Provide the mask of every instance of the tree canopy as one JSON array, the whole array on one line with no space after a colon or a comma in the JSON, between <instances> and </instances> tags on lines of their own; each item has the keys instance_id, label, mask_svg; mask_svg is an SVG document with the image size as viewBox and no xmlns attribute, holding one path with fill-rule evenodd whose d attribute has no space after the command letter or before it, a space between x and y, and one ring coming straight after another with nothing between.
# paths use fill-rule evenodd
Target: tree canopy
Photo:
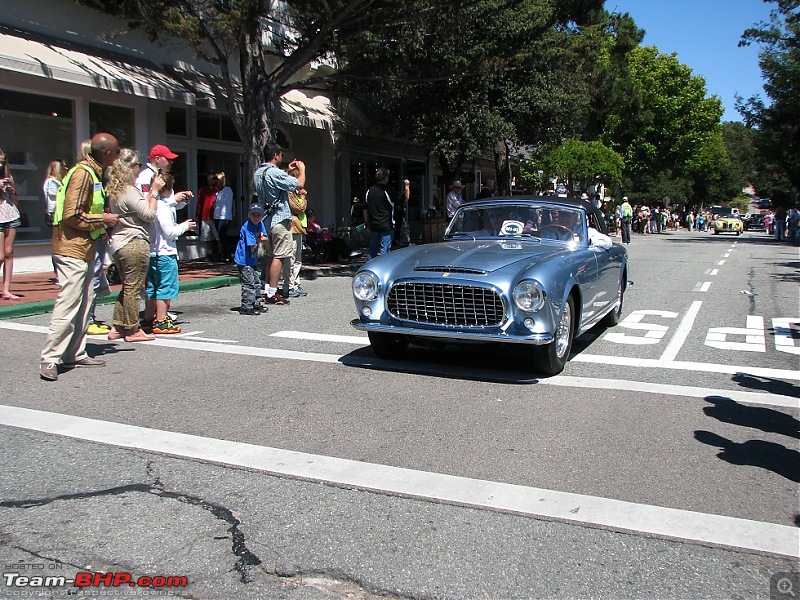
<instances>
[{"instance_id":1,"label":"tree canopy","mask_svg":"<svg viewBox=\"0 0 800 600\"><path fill-rule=\"evenodd\" d=\"M776 4L768 23L759 23L744 32L741 44L760 43L763 47L759 54L759 63L765 83L764 88L769 104L758 96L739 103L739 109L745 118L746 123L756 129L755 145L760 162L754 183L759 193L785 205L796 202L800 196L800 37L800 0L764 0Z\"/></svg>"},{"instance_id":2,"label":"tree canopy","mask_svg":"<svg viewBox=\"0 0 800 600\"><path fill-rule=\"evenodd\" d=\"M626 168L623 186L626 193L649 202L660 202L664 196L680 201L690 200L692 182L697 176L713 179L715 170L720 168L727 159L723 145L718 143L722 110L721 101L715 96L707 97L704 78L692 74L691 68L679 62L675 54L664 55L654 47L637 46L629 54L629 73L640 103L636 111L611 113L607 118L600 139L623 156ZM674 180L674 187L667 183Z\"/></svg>"}]
</instances>

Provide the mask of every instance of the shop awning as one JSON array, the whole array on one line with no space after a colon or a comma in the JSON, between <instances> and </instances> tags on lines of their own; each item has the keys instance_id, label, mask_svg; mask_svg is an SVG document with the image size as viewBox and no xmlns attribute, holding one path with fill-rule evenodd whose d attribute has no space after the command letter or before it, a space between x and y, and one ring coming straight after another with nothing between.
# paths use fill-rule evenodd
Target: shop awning
<instances>
[{"instance_id":1,"label":"shop awning","mask_svg":"<svg viewBox=\"0 0 800 600\"><path fill-rule=\"evenodd\" d=\"M291 90L280 98L280 119L284 122L320 129L332 130L339 119L336 111L330 103L330 99L323 95L311 95L309 91ZM227 95L221 76L204 73L191 69L184 65L167 66L167 72L194 94L197 106L218 110L227 110Z\"/></svg>"},{"instance_id":2,"label":"shop awning","mask_svg":"<svg viewBox=\"0 0 800 600\"><path fill-rule=\"evenodd\" d=\"M19 30L5 26L0 26L0 69L101 89L185 104L194 104L194 96L151 62L84 46L74 45L62 40Z\"/></svg>"},{"instance_id":3,"label":"shop awning","mask_svg":"<svg viewBox=\"0 0 800 600\"><path fill-rule=\"evenodd\" d=\"M145 60L85 46L74 45L66 41L0 25L0 69L91 87L139 96L218 110L227 110L227 95L220 76L200 72L181 64L158 66ZM280 103L280 117L282 121L319 129L333 130L338 118L327 97L292 89L282 97Z\"/></svg>"},{"instance_id":4,"label":"shop awning","mask_svg":"<svg viewBox=\"0 0 800 600\"><path fill-rule=\"evenodd\" d=\"M338 118L336 111L331 105L329 98L322 95L312 96L305 92L298 90L292 90L281 96L281 114L286 121L296 124L315 128L332 130Z\"/></svg>"}]
</instances>

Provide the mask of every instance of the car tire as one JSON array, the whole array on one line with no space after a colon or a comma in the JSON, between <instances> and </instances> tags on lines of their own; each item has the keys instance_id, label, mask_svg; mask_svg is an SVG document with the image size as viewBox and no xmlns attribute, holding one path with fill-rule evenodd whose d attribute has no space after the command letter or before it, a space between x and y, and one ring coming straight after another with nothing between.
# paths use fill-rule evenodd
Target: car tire
<instances>
[{"instance_id":1,"label":"car tire","mask_svg":"<svg viewBox=\"0 0 800 600\"><path fill-rule=\"evenodd\" d=\"M604 327L613 327L617 325L621 319L625 289L626 273L623 272L620 281L618 291L618 306L613 310L604 316L600 322L600 325Z\"/></svg>"},{"instance_id":2,"label":"car tire","mask_svg":"<svg viewBox=\"0 0 800 600\"><path fill-rule=\"evenodd\" d=\"M368 332L368 337L374 353L380 358L389 360L401 358L405 353L409 345L409 341L406 336L394 334L377 332Z\"/></svg>"},{"instance_id":3,"label":"car tire","mask_svg":"<svg viewBox=\"0 0 800 600\"><path fill-rule=\"evenodd\" d=\"M574 335L574 302L571 295L565 303L555 334L555 339L549 344L535 347L533 364L536 371L549 376L556 375L562 371L568 360Z\"/></svg>"},{"instance_id":4,"label":"car tire","mask_svg":"<svg viewBox=\"0 0 800 600\"><path fill-rule=\"evenodd\" d=\"M715 229L714 232L713 230L714 235L718 235L719 233L719 231Z\"/></svg>"},{"instance_id":5,"label":"car tire","mask_svg":"<svg viewBox=\"0 0 800 600\"><path fill-rule=\"evenodd\" d=\"M741 235L741 231L738 231L737 230L736 235L739 236Z\"/></svg>"}]
</instances>

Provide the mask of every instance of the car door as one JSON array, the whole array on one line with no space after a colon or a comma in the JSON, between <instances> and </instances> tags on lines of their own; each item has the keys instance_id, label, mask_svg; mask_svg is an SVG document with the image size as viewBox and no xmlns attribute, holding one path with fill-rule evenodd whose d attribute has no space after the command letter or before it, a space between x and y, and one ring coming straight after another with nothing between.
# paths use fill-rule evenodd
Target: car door
<instances>
[{"instance_id":1,"label":"car door","mask_svg":"<svg viewBox=\"0 0 800 600\"><path fill-rule=\"evenodd\" d=\"M594 312L605 312L609 304L616 300L621 268L621 254L618 247L604 248L591 245L588 247L595 257L597 273L597 278L594 293ZM595 213L588 213L589 225L598 231L604 231L601 225L597 220L599 216Z\"/></svg>"}]
</instances>

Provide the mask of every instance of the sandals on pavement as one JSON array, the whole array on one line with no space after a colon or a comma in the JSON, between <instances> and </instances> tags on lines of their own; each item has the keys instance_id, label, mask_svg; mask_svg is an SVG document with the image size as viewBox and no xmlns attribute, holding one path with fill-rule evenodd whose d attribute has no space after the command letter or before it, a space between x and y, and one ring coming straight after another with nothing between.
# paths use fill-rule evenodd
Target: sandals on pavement
<instances>
[{"instance_id":1,"label":"sandals on pavement","mask_svg":"<svg viewBox=\"0 0 800 600\"><path fill-rule=\"evenodd\" d=\"M22 298L13 294L4 294L0 297L2 300L9 301L18 301Z\"/></svg>"}]
</instances>

